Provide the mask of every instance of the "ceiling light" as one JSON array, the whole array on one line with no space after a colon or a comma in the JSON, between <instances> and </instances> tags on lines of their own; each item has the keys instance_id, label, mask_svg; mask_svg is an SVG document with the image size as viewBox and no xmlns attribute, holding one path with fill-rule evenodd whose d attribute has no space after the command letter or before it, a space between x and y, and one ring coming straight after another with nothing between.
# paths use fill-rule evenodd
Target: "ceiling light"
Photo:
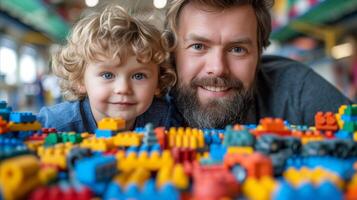
<instances>
[{"instance_id":1,"label":"ceiling light","mask_svg":"<svg viewBox=\"0 0 357 200\"><path fill-rule=\"evenodd\" d=\"M100 0L85 0L86 5L89 7L93 7L97 5L99 1Z\"/></svg>"},{"instance_id":2,"label":"ceiling light","mask_svg":"<svg viewBox=\"0 0 357 200\"><path fill-rule=\"evenodd\" d=\"M154 0L153 3L156 8L161 9L165 7L167 3L167 0Z\"/></svg>"},{"instance_id":3,"label":"ceiling light","mask_svg":"<svg viewBox=\"0 0 357 200\"><path fill-rule=\"evenodd\" d=\"M346 43L342 44L335 46L331 49L331 53L334 58L336 59L340 59L351 56L353 52L352 53L353 49L353 48L351 43Z\"/></svg>"}]
</instances>

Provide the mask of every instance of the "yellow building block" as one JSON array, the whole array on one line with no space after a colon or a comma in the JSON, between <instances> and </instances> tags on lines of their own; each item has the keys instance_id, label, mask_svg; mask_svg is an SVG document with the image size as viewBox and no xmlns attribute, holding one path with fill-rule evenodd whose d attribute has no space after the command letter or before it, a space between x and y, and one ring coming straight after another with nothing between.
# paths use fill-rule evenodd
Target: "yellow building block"
<instances>
[{"instance_id":1,"label":"yellow building block","mask_svg":"<svg viewBox=\"0 0 357 200\"><path fill-rule=\"evenodd\" d=\"M255 150L251 147L244 147L230 146L232 147L228 147L227 152L229 154L252 154L254 151Z\"/></svg>"},{"instance_id":2,"label":"yellow building block","mask_svg":"<svg viewBox=\"0 0 357 200\"><path fill-rule=\"evenodd\" d=\"M113 143L113 138L99 138L91 137L87 139L85 139L80 143L80 147L87 148L88 148L94 151L107 151L112 149L115 147Z\"/></svg>"},{"instance_id":3,"label":"yellow building block","mask_svg":"<svg viewBox=\"0 0 357 200\"><path fill-rule=\"evenodd\" d=\"M121 118L104 118L98 122L98 129L103 130L109 130L116 131L120 130L125 129L125 120Z\"/></svg>"},{"instance_id":4,"label":"yellow building block","mask_svg":"<svg viewBox=\"0 0 357 200\"><path fill-rule=\"evenodd\" d=\"M125 132L123 133L119 133L115 136L113 138L114 145L118 147L123 147L136 146L140 146L142 141L143 135L141 134L130 132Z\"/></svg>"},{"instance_id":5,"label":"yellow building block","mask_svg":"<svg viewBox=\"0 0 357 200\"><path fill-rule=\"evenodd\" d=\"M38 173L40 168L40 162L35 156L31 155L24 155L5 160L0 166L0 185L4 199L12 200L13 199L21 199L25 197L25 195L40 185L41 183L38 177Z\"/></svg>"},{"instance_id":6,"label":"yellow building block","mask_svg":"<svg viewBox=\"0 0 357 200\"><path fill-rule=\"evenodd\" d=\"M248 177L245 181L242 188L243 192L243 193L248 199L253 200L267 200L271 199L270 195L271 193L267 190L269 189L265 188L263 184L262 184L256 179L252 177Z\"/></svg>"},{"instance_id":7,"label":"yellow building block","mask_svg":"<svg viewBox=\"0 0 357 200\"><path fill-rule=\"evenodd\" d=\"M41 124L38 122L36 121L32 123L19 123L9 122L9 127L10 131L31 131L40 130L41 128Z\"/></svg>"},{"instance_id":8,"label":"yellow building block","mask_svg":"<svg viewBox=\"0 0 357 200\"><path fill-rule=\"evenodd\" d=\"M189 186L189 179L187 175L184 171L184 169L182 165L180 164L176 164L173 169L172 176L172 182L175 186L176 187L182 190L187 189Z\"/></svg>"},{"instance_id":9,"label":"yellow building block","mask_svg":"<svg viewBox=\"0 0 357 200\"><path fill-rule=\"evenodd\" d=\"M156 186L159 188L163 186L165 184L169 182L171 182L171 168L173 167L169 166L164 166L166 167L163 167L158 171L156 179Z\"/></svg>"},{"instance_id":10,"label":"yellow building block","mask_svg":"<svg viewBox=\"0 0 357 200\"><path fill-rule=\"evenodd\" d=\"M174 161L169 150L164 150L160 156L159 152L152 152L149 157L148 152L141 152L138 156L136 152L131 152L127 155L125 155L125 152L121 151L116 153L116 157L118 161L118 170L127 172L141 167L142 168L153 171L156 171L160 169L165 166L169 166L173 167Z\"/></svg>"},{"instance_id":11,"label":"yellow building block","mask_svg":"<svg viewBox=\"0 0 357 200\"><path fill-rule=\"evenodd\" d=\"M70 142L64 144L62 143L58 144L52 147L46 148L42 146L43 147L39 147L38 151L38 155L39 155L43 164L56 166L60 168L61 169L65 169L67 168L67 164L66 159L69 152L72 148L73 147L72 143L68 143Z\"/></svg>"},{"instance_id":12,"label":"yellow building block","mask_svg":"<svg viewBox=\"0 0 357 200\"><path fill-rule=\"evenodd\" d=\"M149 179L151 174L150 173L147 169L141 168L137 168L129 177L127 184L134 184L138 185L142 187L147 180Z\"/></svg>"},{"instance_id":13,"label":"yellow building block","mask_svg":"<svg viewBox=\"0 0 357 200\"><path fill-rule=\"evenodd\" d=\"M58 171L54 168L50 167L45 167L47 168L43 168L39 171L38 175L39 179L40 180L42 185L46 185L55 179L56 179L57 175L58 175Z\"/></svg>"}]
</instances>

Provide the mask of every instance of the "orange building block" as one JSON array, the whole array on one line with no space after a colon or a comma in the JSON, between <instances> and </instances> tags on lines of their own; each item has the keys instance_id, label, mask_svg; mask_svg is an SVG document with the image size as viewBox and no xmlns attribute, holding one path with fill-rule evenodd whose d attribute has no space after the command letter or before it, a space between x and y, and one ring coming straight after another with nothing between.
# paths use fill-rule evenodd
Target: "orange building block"
<instances>
[{"instance_id":1,"label":"orange building block","mask_svg":"<svg viewBox=\"0 0 357 200\"><path fill-rule=\"evenodd\" d=\"M0 134L7 133L9 131L9 127L8 123L4 120L3 119L0 115Z\"/></svg>"},{"instance_id":2,"label":"orange building block","mask_svg":"<svg viewBox=\"0 0 357 200\"><path fill-rule=\"evenodd\" d=\"M315 116L315 126L317 130L330 131L337 131L338 129L338 123L336 118L334 114L335 113L329 112L324 113L322 112L317 112Z\"/></svg>"},{"instance_id":3,"label":"orange building block","mask_svg":"<svg viewBox=\"0 0 357 200\"><path fill-rule=\"evenodd\" d=\"M289 136L291 135L291 131L285 126L284 121L280 118L262 118L258 127L254 130L252 132L254 135L259 136L263 134L267 133L271 134L274 133L281 136Z\"/></svg>"}]
</instances>

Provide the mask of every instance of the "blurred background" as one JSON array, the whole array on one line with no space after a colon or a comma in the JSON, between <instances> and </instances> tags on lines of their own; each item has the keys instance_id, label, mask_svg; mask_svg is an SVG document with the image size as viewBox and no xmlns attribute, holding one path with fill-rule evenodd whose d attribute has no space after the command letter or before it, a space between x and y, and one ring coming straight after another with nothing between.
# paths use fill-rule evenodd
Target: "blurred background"
<instances>
[{"instance_id":1,"label":"blurred background","mask_svg":"<svg viewBox=\"0 0 357 200\"><path fill-rule=\"evenodd\" d=\"M169 0L0 0L0 99L5 101L16 110L37 112L43 105L51 105L62 101L60 90L56 78L52 73L50 67L50 55L58 49L59 45L63 44L71 27L80 17L103 7L108 4L118 4L149 15L161 28ZM353 100L357 100L357 0L275 0L275 5L272 10L273 22L273 31L271 35L271 44L264 54L283 55L302 62L309 66Z\"/></svg>"}]
</instances>

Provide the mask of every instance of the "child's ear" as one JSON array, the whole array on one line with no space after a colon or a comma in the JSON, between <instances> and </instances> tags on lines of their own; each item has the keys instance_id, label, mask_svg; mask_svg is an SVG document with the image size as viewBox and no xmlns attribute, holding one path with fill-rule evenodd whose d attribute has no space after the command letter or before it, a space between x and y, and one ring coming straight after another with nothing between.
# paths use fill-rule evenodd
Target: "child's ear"
<instances>
[{"instance_id":1,"label":"child's ear","mask_svg":"<svg viewBox=\"0 0 357 200\"><path fill-rule=\"evenodd\" d=\"M161 92L160 88L156 88L155 93L154 92L155 96L160 96Z\"/></svg>"},{"instance_id":2,"label":"child's ear","mask_svg":"<svg viewBox=\"0 0 357 200\"><path fill-rule=\"evenodd\" d=\"M86 89L84 85L85 84L79 84L77 87L79 93L84 94L86 93Z\"/></svg>"}]
</instances>

